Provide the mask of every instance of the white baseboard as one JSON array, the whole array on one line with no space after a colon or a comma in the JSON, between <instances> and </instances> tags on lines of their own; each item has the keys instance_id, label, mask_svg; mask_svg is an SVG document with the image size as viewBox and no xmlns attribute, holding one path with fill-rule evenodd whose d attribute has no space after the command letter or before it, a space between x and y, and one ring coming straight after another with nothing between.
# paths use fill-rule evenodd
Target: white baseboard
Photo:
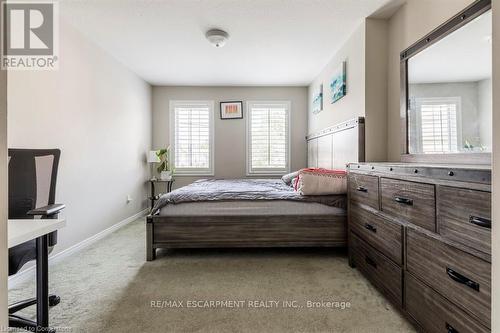
<instances>
[{"instance_id":1,"label":"white baseboard","mask_svg":"<svg viewBox=\"0 0 500 333\"><path fill-rule=\"evenodd\" d=\"M84 249L130 223L140 218L145 216L149 213L149 209L145 209L137 213L94 235L62 251L49 256L49 266ZM35 276L35 266L33 263L32 265L14 275L10 276L8 279L8 284L9 288L15 287L16 285L25 281Z\"/></svg>"}]
</instances>

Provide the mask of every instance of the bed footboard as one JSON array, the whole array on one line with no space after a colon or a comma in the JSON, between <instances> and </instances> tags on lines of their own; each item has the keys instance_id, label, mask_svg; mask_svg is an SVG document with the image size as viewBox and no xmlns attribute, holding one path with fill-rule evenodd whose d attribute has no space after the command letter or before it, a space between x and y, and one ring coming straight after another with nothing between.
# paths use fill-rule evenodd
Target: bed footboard
<instances>
[{"instance_id":1,"label":"bed footboard","mask_svg":"<svg viewBox=\"0 0 500 333\"><path fill-rule=\"evenodd\" d=\"M191 216L173 217L154 215L148 216L146 226L147 236L146 241L147 261L155 260L156 248L201 248L258 247L345 247L347 243L347 220L346 215L274 216Z\"/></svg>"}]
</instances>

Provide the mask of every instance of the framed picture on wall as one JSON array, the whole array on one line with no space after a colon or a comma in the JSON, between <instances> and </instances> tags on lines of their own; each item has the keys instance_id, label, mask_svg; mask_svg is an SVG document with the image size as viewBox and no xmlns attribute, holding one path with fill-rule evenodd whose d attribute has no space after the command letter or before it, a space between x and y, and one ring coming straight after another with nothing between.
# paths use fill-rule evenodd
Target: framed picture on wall
<instances>
[{"instance_id":1,"label":"framed picture on wall","mask_svg":"<svg viewBox=\"0 0 500 333\"><path fill-rule=\"evenodd\" d=\"M347 91L346 86L346 61L344 61L336 68L330 83L331 99L332 104L336 102L346 95Z\"/></svg>"},{"instance_id":2,"label":"framed picture on wall","mask_svg":"<svg viewBox=\"0 0 500 333\"><path fill-rule=\"evenodd\" d=\"M243 117L243 112L242 101L229 101L225 102L220 102L220 115L221 119L225 120L230 119L242 119Z\"/></svg>"},{"instance_id":3,"label":"framed picture on wall","mask_svg":"<svg viewBox=\"0 0 500 333\"><path fill-rule=\"evenodd\" d=\"M313 95L313 101L312 110L313 114L316 114L322 111L323 109L323 84L321 84L314 90Z\"/></svg>"}]
</instances>

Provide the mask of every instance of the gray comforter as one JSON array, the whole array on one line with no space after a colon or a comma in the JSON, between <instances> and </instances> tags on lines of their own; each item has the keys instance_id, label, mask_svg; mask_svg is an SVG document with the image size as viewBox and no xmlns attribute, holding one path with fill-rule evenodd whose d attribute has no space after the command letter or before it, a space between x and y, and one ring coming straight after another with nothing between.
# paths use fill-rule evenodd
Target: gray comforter
<instances>
[{"instance_id":1,"label":"gray comforter","mask_svg":"<svg viewBox=\"0 0 500 333\"><path fill-rule=\"evenodd\" d=\"M280 179L245 179L215 180L211 179L209 180L199 180L187 186L175 190L170 193L162 195L156 203L153 211L155 212L169 204L176 204L188 202L211 201L252 200L286 200L319 203L345 209L346 203L346 195L338 195L304 196L294 191L293 188L287 185Z\"/></svg>"}]
</instances>

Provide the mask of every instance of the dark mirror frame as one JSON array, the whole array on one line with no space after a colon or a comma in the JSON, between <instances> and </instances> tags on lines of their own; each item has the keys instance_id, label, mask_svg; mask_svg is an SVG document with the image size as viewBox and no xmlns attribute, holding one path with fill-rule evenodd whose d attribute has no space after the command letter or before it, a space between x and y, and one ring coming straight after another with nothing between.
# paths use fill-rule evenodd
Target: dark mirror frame
<instances>
[{"instance_id":1,"label":"dark mirror frame","mask_svg":"<svg viewBox=\"0 0 500 333\"><path fill-rule=\"evenodd\" d=\"M401 162L420 162L474 164L491 164L491 153L465 153L443 154L411 154L409 151L409 141L408 132L409 124L408 109L409 105L408 94L408 60L415 55L439 41L484 13L491 9L491 0L478 0L422 38L408 48L401 52L400 57L400 111L402 134L402 149Z\"/></svg>"}]
</instances>

